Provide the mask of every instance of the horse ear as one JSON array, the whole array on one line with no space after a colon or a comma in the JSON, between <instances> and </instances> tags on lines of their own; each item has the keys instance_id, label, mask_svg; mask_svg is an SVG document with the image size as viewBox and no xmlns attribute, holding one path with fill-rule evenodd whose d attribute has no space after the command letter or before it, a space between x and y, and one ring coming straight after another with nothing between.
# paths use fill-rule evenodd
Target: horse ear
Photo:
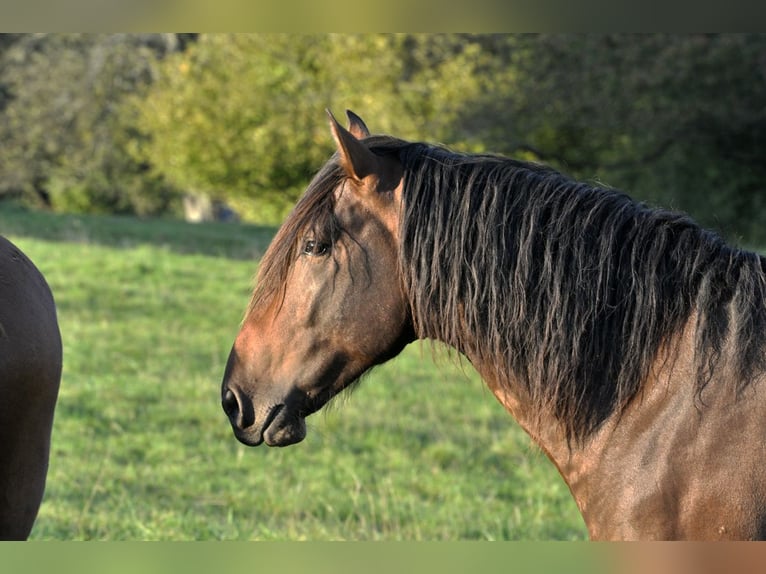
<instances>
[{"instance_id":1,"label":"horse ear","mask_svg":"<svg viewBox=\"0 0 766 574\"><path fill-rule=\"evenodd\" d=\"M342 127L328 109L327 111L330 121L332 133L337 145L341 164L348 176L358 181L362 180L368 176L376 173L379 168L378 158L351 132ZM351 129L361 133L362 126L366 132L366 127L360 119L361 126L349 115L352 125Z\"/></svg>"},{"instance_id":2,"label":"horse ear","mask_svg":"<svg viewBox=\"0 0 766 574\"><path fill-rule=\"evenodd\" d=\"M349 132L358 139L362 139L370 136L370 132L363 120L360 117L350 110L345 110L349 121Z\"/></svg>"}]
</instances>

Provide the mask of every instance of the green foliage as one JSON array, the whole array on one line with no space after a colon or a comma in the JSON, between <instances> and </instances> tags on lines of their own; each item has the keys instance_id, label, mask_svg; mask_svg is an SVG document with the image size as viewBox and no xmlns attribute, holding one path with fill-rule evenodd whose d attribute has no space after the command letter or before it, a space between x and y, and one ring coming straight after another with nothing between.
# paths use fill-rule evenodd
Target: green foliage
<instances>
[{"instance_id":1,"label":"green foliage","mask_svg":"<svg viewBox=\"0 0 766 574\"><path fill-rule=\"evenodd\" d=\"M136 163L130 160L124 150L109 147L97 151L83 169L71 163L71 158L66 158L61 166L51 171L47 188L52 206L58 211L82 213L157 215L178 210L176 206L178 193L166 184L160 177L148 173Z\"/></svg>"},{"instance_id":2,"label":"green foliage","mask_svg":"<svg viewBox=\"0 0 766 574\"><path fill-rule=\"evenodd\" d=\"M151 214L166 212L174 200L175 192L156 177L146 174L147 167L126 154L127 143L132 140L131 128L122 118L120 102L124 96L150 81L150 63L158 52L172 49L171 38L120 35L66 34L21 34L0 52L2 63L2 80L9 95L0 118L0 137L4 142L4 153L0 159L0 195L20 196L30 203L68 211Z\"/></svg>"},{"instance_id":3,"label":"green foliage","mask_svg":"<svg viewBox=\"0 0 766 574\"><path fill-rule=\"evenodd\" d=\"M766 240L763 218L766 142L766 34L548 34L253 34L151 35L13 34L0 37L0 130L5 152L0 156L0 196L13 195L60 210L148 214L179 214L181 194L203 195L226 202L247 219L273 224L281 220L310 178L334 150L323 111L329 106L341 120L346 107L362 115L373 131L413 139L442 142L462 150L497 152L550 163L578 178L601 181L647 201L691 212L701 222L748 241Z\"/></svg>"},{"instance_id":4,"label":"green foliage","mask_svg":"<svg viewBox=\"0 0 766 574\"><path fill-rule=\"evenodd\" d=\"M476 91L470 64L477 50L461 39L447 36L357 35L216 34L204 36L186 51L167 58L158 68L158 78L147 94L134 102L139 112L139 128L148 136L135 147L135 156L152 163L156 171L178 188L223 198L254 220L275 221L292 205L312 175L334 150L323 109L330 107L340 118L347 107L367 116L376 132L390 131L405 137L426 131L437 137L446 132L461 101Z\"/></svg>"},{"instance_id":5,"label":"green foliage","mask_svg":"<svg viewBox=\"0 0 766 574\"><path fill-rule=\"evenodd\" d=\"M474 134L492 148L509 153L524 153L533 158L550 162L580 178L600 180L651 202L689 211L702 223L754 241L766 239L762 207L766 199L766 137L766 34L633 35L619 34L559 34L515 37L507 58L514 73L514 83L485 92L482 98L465 107L460 123L481 123L485 117L494 117L494 127Z\"/></svg>"},{"instance_id":6,"label":"green foliage","mask_svg":"<svg viewBox=\"0 0 766 574\"><path fill-rule=\"evenodd\" d=\"M151 137L137 143L135 153L153 164L156 172L161 173L178 188L219 198L244 197L252 201L251 213L257 218L258 209L268 209L275 204L279 213L296 197L299 185L305 182L312 169L320 164L329 149L314 143L317 121L310 122L299 112L291 113L300 101L315 90L314 78L309 72L312 57L306 37L247 35L206 35L187 52L170 57L160 68L158 79L141 102L139 127Z\"/></svg>"}]
</instances>

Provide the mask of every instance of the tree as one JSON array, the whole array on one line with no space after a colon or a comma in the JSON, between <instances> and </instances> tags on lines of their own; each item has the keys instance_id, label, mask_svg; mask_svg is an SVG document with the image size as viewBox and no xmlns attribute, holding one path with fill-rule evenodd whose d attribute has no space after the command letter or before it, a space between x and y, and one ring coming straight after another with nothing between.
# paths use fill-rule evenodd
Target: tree
<instances>
[{"instance_id":1,"label":"tree","mask_svg":"<svg viewBox=\"0 0 766 574\"><path fill-rule=\"evenodd\" d=\"M498 150L552 163L580 178L594 179L626 190L642 199L691 212L704 224L756 240L766 240L763 216L766 199L766 74L766 34L679 35L571 34L509 37L512 49L506 50L507 65L515 71L512 80L489 91L467 107L458 122L467 125L492 126L474 133Z\"/></svg>"},{"instance_id":2,"label":"tree","mask_svg":"<svg viewBox=\"0 0 766 574\"><path fill-rule=\"evenodd\" d=\"M0 115L0 136L3 140L5 152L0 159L0 195L21 196L34 203L61 209L138 213L151 213L164 210L172 192L159 179L147 177L146 166L131 159L124 149L130 139L130 127L121 115L120 102L124 96L151 81L151 62L156 58L179 48L184 40L170 35L22 34L10 39L0 53L2 72L0 84L4 86L6 95Z\"/></svg>"},{"instance_id":3,"label":"tree","mask_svg":"<svg viewBox=\"0 0 766 574\"><path fill-rule=\"evenodd\" d=\"M598 181L626 190L641 199L692 212L703 224L737 232L751 241L766 241L763 215L766 202L766 34L567 34L545 35L491 34L327 34L303 35L269 34L142 35L0 34L0 133L5 149L0 156L0 195L15 194L54 208L134 213L160 213L172 209L182 191L226 201L248 219L272 223L280 220L333 149L323 111L329 106L341 120L346 107L358 112L375 132L446 143L467 151L493 151L551 163L578 178Z\"/></svg>"},{"instance_id":4,"label":"tree","mask_svg":"<svg viewBox=\"0 0 766 574\"><path fill-rule=\"evenodd\" d=\"M479 85L472 70L480 50L464 37L449 35L355 35L218 34L201 36L199 42L187 51L168 58L159 65L158 79L141 98L134 99L140 128L146 136L133 152L179 189L226 200L251 219L274 222L291 206L312 175L334 150L323 111L329 106L341 119L345 108L351 108L367 119L373 132L390 132L404 137L428 134L437 139L446 135L463 99L478 95Z\"/></svg>"}]
</instances>

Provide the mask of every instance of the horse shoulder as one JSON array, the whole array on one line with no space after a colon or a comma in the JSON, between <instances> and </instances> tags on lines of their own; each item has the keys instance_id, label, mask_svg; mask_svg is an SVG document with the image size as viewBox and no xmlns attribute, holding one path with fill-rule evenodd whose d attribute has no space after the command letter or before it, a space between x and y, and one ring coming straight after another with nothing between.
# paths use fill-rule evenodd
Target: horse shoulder
<instances>
[{"instance_id":1,"label":"horse shoulder","mask_svg":"<svg viewBox=\"0 0 766 574\"><path fill-rule=\"evenodd\" d=\"M641 391L622 413L615 414L583 449L573 454L568 483L589 527L592 539L763 539L766 534L766 443L763 439L766 421L766 375L760 375L738 395L735 384L725 373L718 373L699 394L695 383L697 375L691 343L693 319L658 358Z\"/></svg>"},{"instance_id":2,"label":"horse shoulder","mask_svg":"<svg viewBox=\"0 0 766 574\"><path fill-rule=\"evenodd\" d=\"M0 237L0 431L5 438L0 445L0 539L23 539L28 536L37 514L44 490L47 472L51 433L62 368L62 344L53 297L45 279L28 257L6 239Z\"/></svg>"}]
</instances>

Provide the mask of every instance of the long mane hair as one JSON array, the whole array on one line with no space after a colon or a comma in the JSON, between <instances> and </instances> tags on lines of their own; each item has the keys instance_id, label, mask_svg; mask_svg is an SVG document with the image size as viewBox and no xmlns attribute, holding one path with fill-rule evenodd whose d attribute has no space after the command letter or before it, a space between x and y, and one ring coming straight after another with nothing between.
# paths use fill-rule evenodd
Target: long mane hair
<instances>
[{"instance_id":1,"label":"long mane hair","mask_svg":"<svg viewBox=\"0 0 766 574\"><path fill-rule=\"evenodd\" d=\"M512 377L525 386L536 407L552 412L562 423L569 438L584 439L616 410L624 407L637 394L661 348L696 313L694 344L698 396L712 379L714 368L726 368L740 392L766 365L764 338L766 326L766 260L759 255L728 246L719 235L701 228L686 215L648 207L617 191L574 181L549 168L496 156L459 154L430 144L412 144L398 149L405 173L400 253L401 268L419 336L436 338L496 366L502 384ZM724 365L722 350L728 342L735 355Z\"/></svg>"},{"instance_id":2,"label":"long mane hair","mask_svg":"<svg viewBox=\"0 0 766 574\"><path fill-rule=\"evenodd\" d=\"M617 409L622 409L635 397L664 345L696 316L693 353L697 371L696 390L699 397L719 367L735 380L738 393L766 368L766 260L757 254L731 247L716 233L702 229L686 215L648 207L617 191L574 181L547 167L492 155L460 154L432 144L406 142L389 136L372 136L364 141L375 154L396 156L405 168L400 228L399 269L410 304L416 331L421 338L437 339L497 367L500 384L522 383L539 412L550 412L561 422L569 439L583 440ZM334 240L342 240L344 232L333 213L333 191L344 179L336 155L323 167L284 224L262 262L253 302L276 295L283 287L300 238L307 228L318 229ZM724 361L724 347L734 350Z\"/></svg>"}]
</instances>

